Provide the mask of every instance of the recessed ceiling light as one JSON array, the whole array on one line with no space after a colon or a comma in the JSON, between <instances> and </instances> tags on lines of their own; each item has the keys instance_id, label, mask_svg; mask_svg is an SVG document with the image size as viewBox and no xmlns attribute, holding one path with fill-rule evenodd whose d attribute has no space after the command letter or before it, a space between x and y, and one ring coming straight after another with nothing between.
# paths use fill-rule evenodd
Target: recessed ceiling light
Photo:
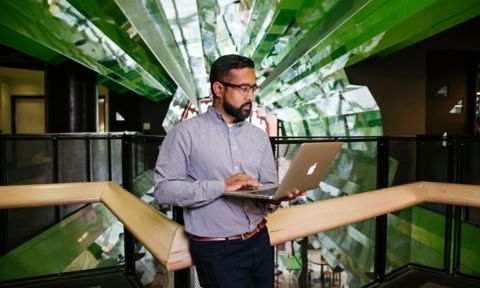
<instances>
[{"instance_id":1,"label":"recessed ceiling light","mask_svg":"<svg viewBox=\"0 0 480 288\"><path fill-rule=\"evenodd\" d=\"M73 44L76 46L80 46L84 45L87 41L86 39L81 39L77 41Z\"/></svg>"}]
</instances>

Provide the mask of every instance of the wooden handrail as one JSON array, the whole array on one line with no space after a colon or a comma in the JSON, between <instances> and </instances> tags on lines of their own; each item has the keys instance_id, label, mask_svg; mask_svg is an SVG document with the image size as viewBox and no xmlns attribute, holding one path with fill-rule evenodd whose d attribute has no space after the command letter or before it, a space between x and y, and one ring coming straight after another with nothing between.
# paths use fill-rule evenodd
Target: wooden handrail
<instances>
[{"instance_id":1,"label":"wooden handrail","mask_svg":"<svg viewBox=\"0 0 480 288\"><path fill-rule=\"evenodd\" d=\"M47 184L12 186L0 186L0 209L101 202L108 207L127 228L159 261L168 271L173 271L191 266L192 261L190 256L187 237L182 226L167 217L122 188L112 182L81 182L83 183ZM281 243L365 220L426 202L480 207L480 185L471 185L430 182L416 182L408 184L337 198L279 209L267 217L269 232L272 246Z\"/></svg>"},{"instance_id":2,"label":"wooden handrail","mask_svg":"<svg viewBox=\"0 0 480 288\"><path fill-rule=\"evenodd\" d=\"M175 237L175 247L181 247L182 242L186 250L182 255L182 263L191 263L190 255L188 251L188 241L182 226L170 219L160 212L154 209L124 189L112 182L82 182L79 183L45 184L9 186L0 186L0 209L13 208L46 206L100 202L107 206L110 210L127 228L157 259L163 265L169 270L175 270L175 256L172 252L173 241Z\"/></svg>"}]
</instances>

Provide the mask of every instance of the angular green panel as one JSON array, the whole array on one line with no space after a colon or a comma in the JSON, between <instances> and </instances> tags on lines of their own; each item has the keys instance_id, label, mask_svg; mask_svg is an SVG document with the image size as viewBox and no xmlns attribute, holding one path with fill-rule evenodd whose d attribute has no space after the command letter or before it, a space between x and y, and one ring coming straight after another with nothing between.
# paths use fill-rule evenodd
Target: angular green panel
<instances>
[{"instance_id":1,"label":"angular green panel","mask_svg":"<svg viewBox=\"0 0 480 288\"><path fill-rule=\"evenodd\" d=\"M394 28L390 30L386 33L376 49L376 55L384 56L395 52L445 30L480 15L480 2L473 0L469 1L459 1L460 3L454 1L440 2L434 4L430 9L416 15ZM353 56L347 65L351 65L361 60ZM442 19L442 21L432 21L432 19ZM412 31L417 31L413 35ZM463 6L457 4L465 4Z\"/></svg>"},{"instance_id":2,"label":"angular green panel","mask_svg":"<svg viewBox=\"0 0 480 288\"><path fill-rule=\"evenodd\" d=\"M325 29L317 29L318 31L307 34L318 23L326 23L322 25L327 25L326 19L334 19L341 18L341 15L336 16L331 14L335 11L339 10L336 6L340 5L343 1L333 0L326 1L324 0L317 0L313 1L305 1L302 7L296 13L295 17L285 34L279 37L270 53L263 61L265 65L270 65L270 68L277 67L282 60L296 51L300 43L305 42L305 38L312 39L318 38L318 33L322 33Z\"/></svg>"},{"instance_id":3,"label":"angular green panel","mask_svg":"<svg viewBox=\"0 0 480 288\"><path fill-rule=\"evenodd\" d=\"M311 0L309 1L305 1L302 7L295 16L297 24L301 30L302 34L304 34L312 29L316 24L323 19L330 18L329 14L333 11L335 6L339 5L342 2L346 2L343 0Z\"/></svg>"},{"instance_id":4,"label":"angular green panel","mask_svg":"<svg viewBox=\"0 0 480 288\"><path fill-rule=\"evenodd\" d=\"M129 90L128 88L112 80L111 79L101 75L98 75L97 79L97 83L117 92L123 94L123 93L127 93Z\"/></svg>"},{"instance_id":5,"label":"angular green panel","mask_svg":"<svg viewBox=\"0 0 480 288\"><path fill-rule=\"evenodd\" d=\"M398 212L396 212L388 215L387 264L387 271L391 271L400 268L409 263L413 263L436 268L443 269L444 254L445 226L445 216L421 206L415 206Z\"/></svg>"},{"instance_id":6,"label":"angular green panel","mask_svg":"<svg viewBox=\"0 0 480 288\"><path fill-rule=\"evenodd\" d=\"M305 63L309 63L308 71L297 73L296 78L289 78L288 81L297 81L311 73L318 70L345 55L346 60L343 65L350 65L397 43L413 43L411 39L419 40L435 31L439 32L440 28L445 29L452 26L447 26L445 22L449 25L457 24L479 14L479 2L474 0L460 1L413 1L393 2L371 1L359 9L353 9L354 14L340 25L335 25L326 38L315 38L320 40L317 44L313 43L316 35L322 34L312 32L318 28L313 28L310 33L313 37L305 37L305 42L309 42L314 50L310 51L301 58L299 58L307 49L301 49L303 42L282 62L266 80L262 85L267 85L292 65L293 62L298 62L289 70L300 70Z\"/></svg>"},{"instance_id":7,"label":"angular green panel","mask_svg":"<svg viewBox=\"0 0 480 288\"><path fill-rule=\"evenodd\" d=\"M204 72L193 71L191 67L202 67L210 63L222 53L232 53L234 48L241 54L250 55L258 62L259 81L265 89L272 83L276 83L274 90L286 82L293 84L318 71L323 71L315 76L323 79L325 67L331 66L330 73L378 53L385 55L478 15L480 5L477 0L449 1L432 0L424 1L365 1L331 0L235 1L231 3L212 1L187 0L181 1L163 0L135 1L117 0L95 1L65 0L50 2L35 0L16 1L6 0L1 3L2 42L40 58L52 62L55 53L59 52L83 64L133 90L152 99L172 96L178 84L193 103L207 94ZM201 39L190 35L192 23L198 23ZM108 56L108 40L116 44L114 56ZM195 55L196 51L193 47L200 47L206 56L204 60ZM39 45L28 45L21 38L37 41ZM198 11L186 14L196 6ZM165 11L172 15L172 8L175 16L166 16ZM131 68L132 60L138 68ZM202 45L191 45L194 40ZM261 99L270 93L260 94ZM49 57L49 50L56 51Z\"/></svg>"},{"instance_id":8,"label":"angular green panel","mask_svg":"<svg viewBox=\"0 0 480 288\"><path fill-rule=\"evenodd\" d=\"M264 57L270 52L277 39L284 34L287 29L294 18L298 9L300 8L304 1L294 1L284 0L277 5L273 19L271 23L264 33L263 39L259 43L252 57L256 62L261 62Z\"/></svg>"},{"instance_id":9,"label":"angular green panel","mask_svg":"<svg viewBox=\"0 0 480 288\"><path fill-rule=\"evenodd\" d=\"M116 3L139 33L143 40L166 70L169 72L171 77L184 92L195 106L197 106L197 97L193 83L192 77L189 73L171 30L162 7L158 1L150 0L142 1L115 0Z\"/></svg>"},{"instance_id":10,"label":"angular green panel","mask_svg":"<svg viewBox=\"0 0 480 288\"><path fill-rule=\"evenodd\" d=\"M388 215L388 222L387 267L387 272L400 268L409 263L414 263L443 269L444 249L445 219L444 215L421 206L416 206L411 208L397 212ZM476 276L480 275L480 269L478 264L480 257L480 250L476 244L478 243L479 227L471 224L462 223L461 256L460 264L461 272Z\"/></svg>"},{"instance_id":11,"label":"angular green panel","mask_svg":"<svg viewBox=\"0 0 480 288\"><path fill-rule=\"evenodd\" d=\"M288 55L275 67L262 84L262 88L268 86L271 82L275 80L300 59L316 46L320 41L324 41L325 38L330 36L332 31L335 31L338 27L342 27L342 24L361 10L366 1L366 0L360 1L341 1L339 5L333 6L324 17L321 17L311 30L303 32L297 37L302 37L302 40L297 43L295 47L289 51Z\"/></svg>"},{"instance_id":12,"label":"angular green panel","mask_svg":"<svg viewBox=\"0 0 480 288\"><path fill-rule=\"evenodd\" d=\"M166 18L173 33L176 42L183 57L187 71L192 77L195 82L193 83L196 88L196 94L198 99L207 98L210 93L210 88L208 84L208 76L206 72L206 63L204 59L204 53L202 44L201 30L201 26L199 22L199 14L196 0L185 0L179 1L161 0L163 11L165 10Z\"/></svg>"},{"instance_id":13,"label":"angular green panel","mask_svg":"<svg viewBox=\"0 0 480 288\"><path fill-rule=\"evenodd\" d=\"M139 36L123 14L121 10L117 7L113 1L78 0L66 0L72 5L107 36L120 47L123 51L134 59L157 80L171 91L175 91L176 87L172 80L169 76L167 71L158 63L155 57L148 48Z\"/></svg>"},{"instance_id":14,"label":"angular green panel","mask_svg":"<svg viewBox=\"0 0 480 288\"><path fill-rule=\"evenodd\" d=\"M312 61L309 72L315 71L321 68L344 55L349 58L355 55L359 59L363 59L371 55L387 31L404 20L429 7L435 1L411 1L408 3L394 2L387 4L378 1L371 2L353 16L343 25L330 34L328 38L318 44L309 54L309 59L316 58ZM291 81L300 79L305 76L305 72L300 74ZM345 62L345 65L349 62Z\"/></svg>"},{"instance_id":15,"label":"angular green panel","mask_svg":"<svg viewBox=\"0 0 480 288\"><path fill-rule=\"evenodd\" d=\"M34 40L16 32L6 26L0 25L0 43L20 51L31 56L52 64L59 64L67 59L60 54L42 45Z\"/></svg>"},{"instance_id":16,"label":"angular green panel","mask_svg":"<svg viewBox=\"0 0 480 288\"><path fill-rule=\"evenodd\" d=\"M0 1L0 24L5 26L57 52L66 56L144 96L156 100L173 95L169 90L156 80L133 59L121 49L78 11L67 2L63 0L53 2L49 5L42 1L38 0L12 1Z\"/></svg>"},{"instance_id":17,"label":"angular green panel","mask_svg":"<svg viewBox=\"0 0 480 288\"><path fill-rule=\"evenodd\" d=\"M462 223L462 231L460 259L460 272L476 276L480 276L480 248L478 244L480 240L480 228L478 225L467 223ZM479 209L477 208L469 207L471 208L466 209Z\"/></svg>"},{"instance_id":18,"label":"angular green panel","mask_svg":"<svg viewBox=\"0 0 480 288\"><path fill-rule=\"evenodd\" d=\"M274 9L274 0L267 0L263 1L257 0L251 10L250 15L247 26L245 30L245 36L239 48L239 52L244 55L250 58L255 48L260 40L256 40L259 34L263 34L265 31L259 32L262 28L268 27L271 21L268 16Z\"/></svg>"},{"instance_id":19,"label":"angular green panel","mask_svg":"<svg viewBox=\"0 0 480 288\"><path fill-rule=\"evenodd\" d=\"M200 23L202 38L202 45L205 57L206 57L208 66L209 68L218 56L216 44L216 21L218 13L218 7L215 0L197 0L198 11L198 15Z\"/></svg>"}]
</instances>

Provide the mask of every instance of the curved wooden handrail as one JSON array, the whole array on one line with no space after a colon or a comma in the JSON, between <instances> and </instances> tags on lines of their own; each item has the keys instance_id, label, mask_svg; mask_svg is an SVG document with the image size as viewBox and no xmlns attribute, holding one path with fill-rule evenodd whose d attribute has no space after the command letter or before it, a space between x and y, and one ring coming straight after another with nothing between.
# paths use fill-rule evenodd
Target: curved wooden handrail
<instances>
[{"instance_id":1,"label":"curved wooden handrail","mask_svg":"<svg viewBox=\"0 0 480 288\"><path fill-rule=\"evenodd\" d=\"M183 227L148 205L126 190L112 182L82 182L80 183L45 184L8 186L0 186L0 209L13 208L46 206L74 204L102 202L153 255L169 270L180 269L173 265L175 257L172 246L175 237L175 247L185 247L181 263L192 263L188 251L188 240L185 236Z\"/></svg>"},{"instance_id":2,"label":"curved wooden handrail","mask_svg":"<svg viewBox=\"0 0 480 288\"><path fill-rule=\"evenodd\" d=\"M128 229L170 272L191 266L192 262L189 251L187 237L182 226L168 218L113 182L91 182L86 183L48 184L11 186L0 186L0 209L100 202L104 203ZM480 185L471 185L430 182L416 182L408 184L337 198L279 209L267 217L269 231L272 245L281 243L365 220L426 202L480 207Z\"/></svg>"}]
</instances>

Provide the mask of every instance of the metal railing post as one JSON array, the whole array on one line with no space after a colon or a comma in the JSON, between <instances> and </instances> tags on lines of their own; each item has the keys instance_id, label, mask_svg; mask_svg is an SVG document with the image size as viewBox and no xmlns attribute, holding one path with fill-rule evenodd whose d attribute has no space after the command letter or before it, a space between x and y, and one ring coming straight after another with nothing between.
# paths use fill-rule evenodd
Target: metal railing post
<instances>
[{"instance_id":1,"label":"metal railing post","mask_svg":"<svg viewBox=\"0 0 480 288\"><path fill-rule=\"evenodd\" d=\"M108 162L108 180L111 181L112 181L113 177L112 172L112 139L115 139L115 136L110 134L108 134L107 146L107 150L108 156L107 154Z\"/></svg>"},{"instance_id":2,"label":"metal railing post","mask_svg":"<svg viewBox=\"0 0 480 288\"><path fill-rule=\"evenodd\" d=\"M452 205L446 205L445 220L445 230L444 253L444 258L443 269L446 274L450 274L453 267L452 264L452 259L454 259L454 255L452 255L452 237L452 232L457 230L456 226L458 226L454 222L457 207ZM447 155L447 182L452 183L457 183L455 182L457 172L456 165L455 141L452 137L448 137L446 140L448 157ZM455 239L453 240L453 244L455 245ZM454 238L457 236L453 235ZM455 255L455 250L453 252Z\"/></svg>"},{"instance_id":3,"label":"metal railing post","mask_svg":"<svg viewBox=\"0 0 480 288\"><path fill-rule=\"evenodd\" d=\"M60 159L59 154L59 136L55 134L52 138L52 145L53 169L52 182L55 183L59 183L60 179L59 170L59 163ZM62 215L62 210L61 206L56 205L58 206L55 206L55 222L57 223L61 221Z\"/></svg>"},{"instance_id":4,"label":"metal railing post","mask_svg":"<svg viewBox=\"0 0 480 288\"><path fill-rule=\"evenodd\" d=\"M133 188L132 174L131 143L131 136L126 134L125 133L122 137L122 185L124 189L131 192ZM124 237L125 261L125 265L126 273L133 276L136 272L135 265L135 247L134 238L132 234L124 227Z\"/></svg>"},{"instance_id":5,"label":"metal railing post","mask_svg":"<svg viewBox=\"0 0 480 288\"><path fill-rule=\"evenodd\" d=\"M455 276L460 274L460 269L461 249L461 239L462 221L465 207L461 206L455 206L454 224L453 239L452 274Z\"/></svg>"},{"instance_id":6,"label":"metal railing post","mask_svg":"<svg viewBox=\"0 0 480 288\"><path fill-rule=\"evenodd\" d=\"M91 141L90 135L86 135L85 143L86 147L86 178L87 182L91 182L93 178L92 160Z\"/></svg>"},{"instance_id":7,"label":"metal railing post","mask_svg":"<svg viewBox=\"0 0 480 288\"><path fill-rule=\"evenodd\" d=\"M381 282L385 279L386 261L387 239L387 215L382 215L375 218L375 244L374 267L374 271L375 281ZM377 140L377 189L385 188L388 187L389 167L389 141L387 137L378 137Z\"/></svg>"},{"instance_id":8,"label":"metal railing post","mask_svg":"<svg viewBox=\"0 0 480 288\"><path fill-rule=\"evenodd\" d=\"M453 224L452 226L453 212L453 206L451 205L446 205L445 220L445 227L444 248L444 258L443 269L446 275L450 273L451 264L450 266L451 256L451 252L452 234Z\"/></svg>"},{"instance_id":9,"label":"metal railing post","mask_svg":"<svg viewBox=\"0 0 480 288\"><path fill-rule=\"evenodd\" d=\"M464 206L455 206L455 212L453 221L454 221L453 241L452 270L452 275L459 275L460 273L461 244L461 240L462 222L464 220L465 208ZM451 146L453 157L453 176L452 183L462 183L462 168L464 164L463 158L464 150L464 140L458 137L454 139L454 140Z\"/></svg>"}]
</instances>

